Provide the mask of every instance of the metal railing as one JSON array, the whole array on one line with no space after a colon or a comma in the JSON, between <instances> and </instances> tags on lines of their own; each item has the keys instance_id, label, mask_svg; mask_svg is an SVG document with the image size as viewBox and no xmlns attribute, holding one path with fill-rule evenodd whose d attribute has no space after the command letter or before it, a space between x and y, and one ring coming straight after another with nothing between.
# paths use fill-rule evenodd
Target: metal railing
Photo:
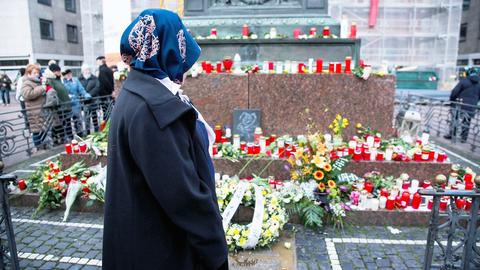
<instances>
[{"instance_id":1,"label":"metal railing","mask_svg":"<svg viewBox=\"0 0 480 270\"><path fill-rule=\"evenodd\" d=\"M7 159L7 163L15 163L26 159L32 156L36 152L69 142L73 139L75 135L82 137L99 130L102 121L107 121L113 108L113 101L111 97L107 96L103 97L98 97L87 100L80 100L75 104L70 102L51 107L26 108L22 105L24 109L2 113L0 113L0 161Z\"/></svg>"},{"instance_id":2,"label":"metal railing","mask_svg":"<svg viewBox=\"0 0 480 270\"><path fill-rule=\"evenodd\" d=\"M8 269L15 270L19 269L19 261L17 252L15 239L8 200L8 192L9 194L8 186L10 182L16 182L16 175L2 175L4 164L0 161L0 230L0 269Z\"/></svg>"},{"instance_id":3,"label":"metal railing","mask_svg":"<svg viewBox=\"0 0 480 270\"><path fill-rule=\"evenodd\" d=\"M427 189L425 190L419 190L420 195L433 197L432 215L430 221L423 269L428 270L433 268L446 269L458 269L469 270L480 269L480 228L479 223L480 189L473 191L468 191L433 189ZM446 203L445 197L450 200L449 206L442 212L440 206L442 202ZM438 256L434 257L434 252L437 247L438 251ZM471 209L464 208L467 203ZM461 202L456 200L462 200Z\"/></svg>"},{"instance_id":4,"label":"metal railing","mask_svg":"<svg viewBox=\"0 0 480 270\"><path fill-rule=\"evenodd\" d=\"M402 113L408 110L413 110L421 113L424 130L438 137L443 137L449 135L452 144L461 143L467 143L471 152L478 152L480 149L480 115L475 112L480 112L480 106L471 105L459 102L447 101L440 99L409 94L396 101L396 123L398 126Z\"/></svg>"}]
</instances>

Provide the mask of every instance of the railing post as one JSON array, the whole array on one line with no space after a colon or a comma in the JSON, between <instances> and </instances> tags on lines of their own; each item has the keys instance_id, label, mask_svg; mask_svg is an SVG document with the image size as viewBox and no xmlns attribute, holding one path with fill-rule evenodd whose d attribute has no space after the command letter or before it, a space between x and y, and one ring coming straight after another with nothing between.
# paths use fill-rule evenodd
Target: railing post
<instances>
[{"instance_id":1,"label":"railing post","mask_svg":"<svg viewBox=\"0 0 480 270\"><path fill-rule=\"evenodd\" d=\"M426 270L430 270L431 268L432 263L433 255L435 240L437 234L438 226L439 212L440 196L434 196L433 199L432 215L431 216L427 238L427 245L425 253L424 268L422 269Z\"/></svg>"},{"instance_id":2,"label":"railing post","mask_svg":"<svg viewBox=\"0 0 480 270\"><path fill-rule=\"evenodd\" d=\"M1 208L0 231L2 232L0 236L6 236L6 241L0 238L0 269L4 269L9 265L9 269L16 270L20 269L15 240L9 205L8 202L8 186L9 182L16 181L16 175L1 175L3 170L4 165L3 162L0 162L0 198Z\"/></svg>"},{"instance_id":3,"label":"railing post","mask_svg":"<svg viewBox=\"0 0 480 270\"><path fill-rule=\"evenodd\" d=\"M474 259L473 256L475 256L474 252L474 246L476 245L476 241L477 235L476 236L478 219L478 214L480 203L480 198L476 197L472 199L472 203L471 214L470 219L468 225L464 250L462 257L462 269L468 270L476 268L471 268L472 260ZM478 189L477 192L480 192Z\"/></svg>"}]
</instances>

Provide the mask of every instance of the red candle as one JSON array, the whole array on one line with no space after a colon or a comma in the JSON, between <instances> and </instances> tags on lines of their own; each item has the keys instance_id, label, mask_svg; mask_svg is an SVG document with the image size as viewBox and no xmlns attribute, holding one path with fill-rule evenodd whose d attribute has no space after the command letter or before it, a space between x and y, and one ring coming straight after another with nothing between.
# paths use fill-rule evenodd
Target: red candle
<instances>
[{"instance_id":1,"label":"red candle","mask_svg":"<svg viewBox=\"0 0 480 270\"><path fill-rule=\"evenodd\" d=\"M391 196L387 198L386 207L387 210L393 210L395 206L395 197L391 197Z\"/></svg>"},{"instance_id":2,"label":"red candle","mask_svg":"<svg viewBox=\"0 0 480 270\"><path fill-rule=\"evenodd\" d=\"M464 209L464 208L466 204L466 200L462 198L457 198L456 201L456 205L457 209L461 210Z\"/></svg>"},{"instance_id":3,"label":"red candle","mask_svg":"<svg viewBox=\"0 0 480 270\"><path fill-rule=\"evenodd\" d=\"M289 158L291 154L291 149L292 151L291 147L287 148L285 150L285 158Z\"/></svg>"},{"instance_id":4,"label":"red candle","mask_svg":"<svg viewBox=\"0 0 480 270\"><path fill-rule=\"evenodd\" d=\"M356 161L360 161L362 158L362 151L357 149L356 149L353 155L353 160Z\"/></svg>"},{"instance_id":5,"label":"red candle","mask_svg":"<svg viewBox=\"0 0 480 270\"><path fill-rule=\"evenodd\" d=\"M281 158L285 156L285 148L283 147L278 147L278 156Z\"/></svg>"},{"instance_id":6,"label":"red candle","mask_svg":"<svg viewBox=\"0 0 480 270\"><path fill-rule=\"evenodd\" d=\"M411 182L408 180L404 181L403 181L402 185L402 189L407 190L410 188Z\"/></svg>"},{"instance_id":7,"label":"red candle","mask_svg":"<svg viewBox=\"0 0 480 270\"><path fill-rule=\"evenodd\" d=\"M432 210L433 206L433 199L429 199L428 201L427 208L430 210Z\"/></svg>"},{"instance_id":8,"label":"red candle","mask_svg":"<svg viewBox=\"0 0 480 270\"><path fill-rule=\"evenodd\" d=\"M79 142L79 146L80 152L85 153L86 153L87 149L87 147L86 143L82 143L84 142L80 143Z\"/></svg>"},{"instance_id":9,"label":"red candle","mask_svg":"<svg viewBox=\"0 0 480 270\"><path fill-rule=\"evenodd\" d=\"M274 62L273 61L269 61L268 64L268 70L270 71L274 71Z\"/></svg>"},{"instance_id":10,"label":"red candle","mask_svg":"<svg viewBox=\"0 0 480 270\"><path fill-rule=\"evenodd\" d=\"M351 64L352 58L350 57L346 57L345 60L345 68L344 73L349 74L351 73Z\"/></svg>"},{"instance_id":11,"label":"red candle","mask_svg":"<svg viewBox=\"0 0 480 270\"><path fill-rule=\"evenodd\" d=\"M469 198L466 199L465 207L465 211L470 211L472 204L472 200Z\"/></svg>"},{"instance_id":12,"label":"red candle","mask_svg":"<svg viewBox=\"0 0 480 270\"><path fill-rule=\"evenodd\" d=\"M202 69L205 70L206 70L207 62L208 61L202 61L201 64Z\"/></svg>"},{"instance_id":13,"label":"red candle","mask_svg":"<svg viewBox=\"0 0 480 270\"><path fill-rule=\"evenodd\" d=\"M422 199L420 194L419 193L415 193L413 196L412 203L412 208L414 209L418 209L421 203L421 201Z\"/></svg>"},{"instance_id":14,"label":"red candle","mask_svg":"<svg viewBox=\"0 0 480 270\"><path fill-rule=\"evenodd\" d=\"M274 134L273 133L270 137L270 143L274 143L276 140L277 136Z\"/></svg>"},{"instance_id":15,"label":"red candle","mask_svg":"<svg viewBox=\"0 0 480 270\"><path fill-rule=\"evenodd\" d=\"M216 28L212 28L211 30L211 34L209 35L216 36L217 36L217 29Z\"/></svg>"},{"instance_id":16,"label":"red candle","mask_svg":"<svg viewBox=\"0 0 480 270\"><path fill-rule=\"evenodd\" d=\"M380 196L388 197L389 196L389 192L387 188L382 188L380 191L381 195Z\"/></svg>"},{"instance_id":17,"label":"red candle","mask_svg":"<svg viewBox=\"0 0 480 270\"><path fill-rule=\"evenodd\" d=\"M221 125L216 125L215 128L215 142L217 143L221 143L222 133L222 129Z\"/></svg>"},{"instance_id":18,"label":"red candle","mask_svg":"<svg viewBox=\"0 0 480 270\"><path fill-rule=\"evenodd\" d=\"M242 141L240 144L240 148L242 152L245 152L247 148L247 143Z\"/></svg>"},{"instance_id":19,"label":"red candle","mask_svg":"<svg viewBox=\"0 0 480 270\"><path fill-rule=\"evenodd\" d=\"M247 154L249 155L253 155L255 154L255 150L254 145L253 143L248 143L247 146Z\"/></svg>"},{"instance_id":20,"label":"red candle","mask_svg":"<svg viewBox=\"0 0 480 270\"><path fill-rule=\"evenodd\" d=\"M399 208L403 208L402 205L402 195L399 194L395 199L395 207L399 209Z\"/></svg>"},{"instance_id":21,"label":"red candle","mask_svg":"<svg viewBox=\"0 0 480 270\"><path fill-rule=\"evenodd\" d=\"M67 154L72 154L72 145L70 144L65 144L65 150Z\"/></svg>"},{"instance_id":22,"label":"red candle","mask_svg":"<svg viewBox=\"0 0 480 270\"><path fill-rule=\"evenodd\" d=\"M416 151L414 154L414 161L418 161L417 162L422 160L422 155L421 151Z\"/></svg>"},{"instance_id":23,"label":"red candle","mask_svg":"<svg viewBox=\"0 0 480 270\"><path fill-rule=\"evenodd\" d=\"M357 34L357 26L355 22L352 22L351 25L350 32L350 36L348 36L352 39L355 39Z\"/></svg>"},{"instance_id":24,"label":"red candle","mask_svg":"<svg viewBox=\"0 0 480 270\"><path fill-rule=\"evenodd\" d=\"M306 67L307 66L303 63L299 63L298 66L298 73L302 74L305 73Z\"/></svg>"},{"instance_id":25,"label":"red candle","mask_svg":"<svg viewBox=\"0 0 480 270\"><path fill-rule=\"evenodd\" d=\"M222 63L221 62L217 62L216 65L216 71L217 73L221 73L222 71Z\"/></svg>"},{"instance_id":26,"label":"red candle","mask_svg":"<svg viewBox=\"0 0 480 270\"><path fill-rule=\"evenodd\" d=\"M446 153L442 152L439 152L438 154L437 161L439 162L443 162L445 161L447 157Z\"/></svg>"},{"instance_id":27,"label":"red candle","mask_svg":"<svg viewBox=\"0 0 480 270\"><path fill-rule=\"evenodd\" d=\"M212 152L213 156L217 155L218 153L218 146L219 145L216 144L212 145Z\"/></svg>"},{"instance_id":28,"label":"red candle","mask_svg":"<svg viewBox=\"0 0 480 270\"><path fill-rule=\"evenodd\" d=\"M242 36L244 37L248 37L250 32L249 29L248 25L246 24L244 24L242 28Z\"/></svg>"},{"instance_id":29,"label":"red candle","mask_svg":"<svg viewBox=\"0 0 480 270\"><path fill-rule=\"evenodd\" d=\"M372 193L373 191L373 184L370 182L365 182L364 184L364 188L367 192Z\"/></svg>"},{"instance_id":30,"label":"red candle","mask_svg":"<svg viewBox=\"0 0 480 270\"><path fill-rule=\"evenodd\" d=\"M269 182L270 187L273 189L275 188L275 186L276 180L272 179L270 179Z\"/></svg>"},{"instance_id":31,"label":"red candle","mask_svg":"<svg viewBox=\"0 0 480 270\"><path fill-rule=\"evenodd\" d=\"M18 179L18 186L20 190L25 190L27 187L26 183L24 179L20 179L19 181Z\"/></svg>"},{"instance_id":32,"label":"red candle","mask_svg":"<svg viewBox=\"0 0 480 270\"><path fill-rule=\"evenodd\" d=\"M429 156L428 160L430 161L434 161L435 157L435 151L431 151L429 152Z\"/></svg>"},{"instance_id":33,"label":"red candle","mask_svg":"<svg viewBox=\"0 0 480 270\"><path fill-rule=\"evenodd\" d=\"M421 160L423 161L427 161L429 160L430 152L431 151L425 150L422 152Z\"/></svg>"},{"instance_id":34,"label":"red candle","mask_svg":"<svg viewBox=\"0 0 480 270\"><path fill-rule=\"evenodd\" d=\"M311 27L309 33L309 35L314 36L316 36L317 32L317 29L315 27Z\"/></svg>"},{"instance_id":35,"label":"red candle","mask_svg":"<svg viewBox=\"0 0 480 270\"><path fill-rule=\"evenodd\" d=\"M316 60L316 73L322 73L323 67L323 59L320 58Z\"/></svg>"},{"instance_id":36,"label":"red candle","mask_svg":"<svg viewBox=\"0 0 480 270\"><path fill-rule=\"evenodd\" d=\"M65 183L68 185L70 182L72 178L72 176L68 174L64 176Z\"/></svg>"},{"instance_id":37,"label":"red candle","mask_svg":"<svg viewBox=\"0 0 480 270\"><path fill-rule=\"evenodd\" d=\"M335 73L335 63L331 62L329 62L329 73L331 74Z\"/></svg>"},{"instance_id":38,"label":"red candle","mask_svg":"<svg viewBox=\"0 0 480 270\"><path fill-rule=\"evenodd\" d=\"M378 152L377 155L376 160L379 161L383 161L384 159L384 152Z\"/></svg>"},{"instance_id":39,"label":"red candle","mask_svg":"<svg viewBox=\"0 0 480 270\"><path fill-rule=\"evenodd\" d=\"M231 72L231 69L233 65L233 60L230 58L228 57L223 60L223 65L225 68L225 72Z\"/></svg>"},{"instance_id":40,"label":"red candle","mask_svg":"<svg viewBox=\"0 0 480 270\"><path fill-rule=\"evenodd\" d=\"M440 202L440 211L444 212L445 211L446 211L448 203L448 200L444 198L442 198Z\"/></svg>"},{"instance_id":41,"label":"red candle","mask_svg":"<svg viewBox=\"0 0 480 270\"><path fill-rule=\"evenodd\" d=\"M464 176L463 180L466 182L472 182L473 178L473 175L468 173L467 172Z\"/></svg>"},{"instance_id":42,"label":"red candle","mask_svg":"<svg viewBox=\"0 0 480 270\"><path fill-rule=\"evenodd\" d=\"M323 32L322 34L324 38L329 38L330 36L330 30L328 26L326 26L323 28Z\"/></svg>"},{"instance_id":43,"label":"red candle","mask_svg":"<svg viewBox=\"0 0 480 270\"><path fill-rule=\"evenodd\" d=\"M465 182L465 190L473 190L474 186L473 182Z\"/></svg>"},{"instance_id":44,"label":"red candle","mask_svg":"<svg viewBox=\"0 0 480 270\"><path fill-rule=\"evenodd\" d=\"M367 161L371 160L370 159L370 155L371 156L370 150L366 150L366 148L363 153L363 159Z\"/></svg>"},{"instance_id":45,"label":"red candle","mask_svg":"<svg viewBox=\"0 0 480 270\"><path fill-rule=\"evenodd\" d=\"M425 189L431 186L431 182L427 180L425 180L424 182L423 180L422 187L423 188Z\"/></svg>"},{"instance_id":46,"label":"red candle","mask_svg":"<svg viewBox=\"0 0 480 270\"><path fill-rule=\"evenodd\" d=\"M205 65L205 71L208 75L209 74L211 73L213 68L210 62L207 62Z\"/></svg>"},{"instance_id":47,"label":"red candle","mask_svg":"<svg viewBox=\"0 0 480 270\"><path fill-rule=\"evenodd\" d=\"M401 201L402 208L407 208L405 207L409 206L410 200L410 193L406 191L402 193L402 203Z\"/></svg>"},{"instance_id":48,"label":"red candle","mask_svg":"<svg viewBox=\"0 0 480 270\"><path fill-rule=\"evenodd\" d=\"M342 63L336 63L335 66L335 73L340 74L342 73Z\"/></svg>"},{"instance_id":49,"label":"red candle","mask_svg":"<svg viewBox=\"0 0 480 270\"><path fill-rule=\"evenodd\" d=\"M261 149L259 144L254 144L254 154L260 154L260 151Z\"/></svg>"},{"instance_id":50,"label":"red candle","mask_svg":"<svg viewBox=\"0 0 480 270\"><path fill-rule=\"evenodd\" d=\"M294 39L299 39L299 37L301 34L301 29L297 28L295 30L294 28L293 36L294 34Z\"/></svg>"}]
</instances>

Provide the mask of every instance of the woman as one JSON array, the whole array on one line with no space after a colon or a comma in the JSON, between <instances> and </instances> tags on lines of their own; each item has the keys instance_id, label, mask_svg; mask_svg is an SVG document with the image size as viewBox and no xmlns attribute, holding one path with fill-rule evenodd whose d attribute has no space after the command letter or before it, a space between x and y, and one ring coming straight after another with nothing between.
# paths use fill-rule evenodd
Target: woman
<instances>
[{"instance_id":1,"label":"woman","mask_svg":"<svg viewBox=\"0 0 480 270\"><path fill-rule=\"evenodd\" d=\"M37 150L42 143L42 133L44 120L42 108L46 100L46 92L44 87L41 82L40 75L40 69L37 65L29 64L26 68L25 72L25 76L23 77L22 90L21 90L27 112L27 117L34 144Z\"/></svg>"},{"instance_id":2,"label":"woman","mask_svg":"<svg viewBox=\"0 0 480 270\"><path fill-rule=\"evenodd\" d=\"M122 59L129 63L132 69L116 101L111 120L109 134L108 171L105 210L103 248L103 269L228 269L227 249L215 192L213 165L208 153L208 148L213 132L193 106L181 95L180 84L185 74L199 57L200 49L175 13L158 9L150 9L142 12L126 29L121 40Z\"/></svg>"}]
</instances>

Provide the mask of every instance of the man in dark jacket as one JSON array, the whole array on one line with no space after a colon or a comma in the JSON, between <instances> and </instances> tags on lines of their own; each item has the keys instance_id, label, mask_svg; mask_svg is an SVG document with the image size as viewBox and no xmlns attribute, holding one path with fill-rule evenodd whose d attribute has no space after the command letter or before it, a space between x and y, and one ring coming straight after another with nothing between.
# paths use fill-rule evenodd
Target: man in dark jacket
<instances>
[{"instance_id":1,"label":"man in dark jacket","mask_svg":"<svg viewBox=\"0 0 480 270\"><path fill-rule=\"evenodd\" d=\"M2 74L1 76L0 74L0 89L4 106L8 106L10 103L10 97L11 83L12 83L10 79L6 74Z\"/></svg>"},{"instance_id":2,"label":"man in dark jacket","mask_svg":"<svg viewBox=\"0 0 480 270\"><path fill-rule=\"evenodd\" d=\"M108 109L107 103L110 99L112 93L114 89L114 79L112 70L106 65L106 60L104 56L100 56L96 58L98 67L99 91L99 96L103 96L106 98L102 98L102 103L101 107L103 112L104 118L106 118L107 109Z\"/></svg>"},{"instance_id":3,"label":"man in dark jacket","mask_svg":"<svg viewBox=\"0 0 480 270\"><path fill-rule=\"evenodd\" d=\"M89 135L91 131L91 122L93 123L93 127L95 132L99 131L98 115L97 112L99 100L100 85L99 81L97 77L91 73L90 67L84 64L81 69L82 74L80 75L79 80L82 85L85 89L92 97L92 99L85 101L86 107L85 113L85 117L86 131Z\"/></svg>"},{"instance_id":4,"label":"man in dark jacket","mask_svg":"<svg viewBox=\"0 0 480 270\"><path fill-rule=\"evenodd\" d=\"M53 87L57 93L59 104L58 108L57 113L60 119L60 125L54 126L53 131L54 143L57 144L66 143L73 139L73 130L71 124L72 110L71 105L71 101L68 90L63 83L61 79L62 78L61 69L57 64L52 64L48 66L49 73L45 72L47 79L47 84Z\"/></svg>"},{"instance_id":5,"label":"man in dark jacket","mask_svg":"<svg viewBox=\"0 0 480 270\"><path fill-rule=\"evenodd\" d=\"M468 76L460 81L452 91L450 97L450 101L455 102L452 106L452 117L450 133L443 137L447 139L452 139L455 135L456 137L457 129L461 124L461 142L464 143L467 141L471 119L474 117L480 98L480 77L476 68L472 68L467 71Z\"/></svg>"}]
</instances>

